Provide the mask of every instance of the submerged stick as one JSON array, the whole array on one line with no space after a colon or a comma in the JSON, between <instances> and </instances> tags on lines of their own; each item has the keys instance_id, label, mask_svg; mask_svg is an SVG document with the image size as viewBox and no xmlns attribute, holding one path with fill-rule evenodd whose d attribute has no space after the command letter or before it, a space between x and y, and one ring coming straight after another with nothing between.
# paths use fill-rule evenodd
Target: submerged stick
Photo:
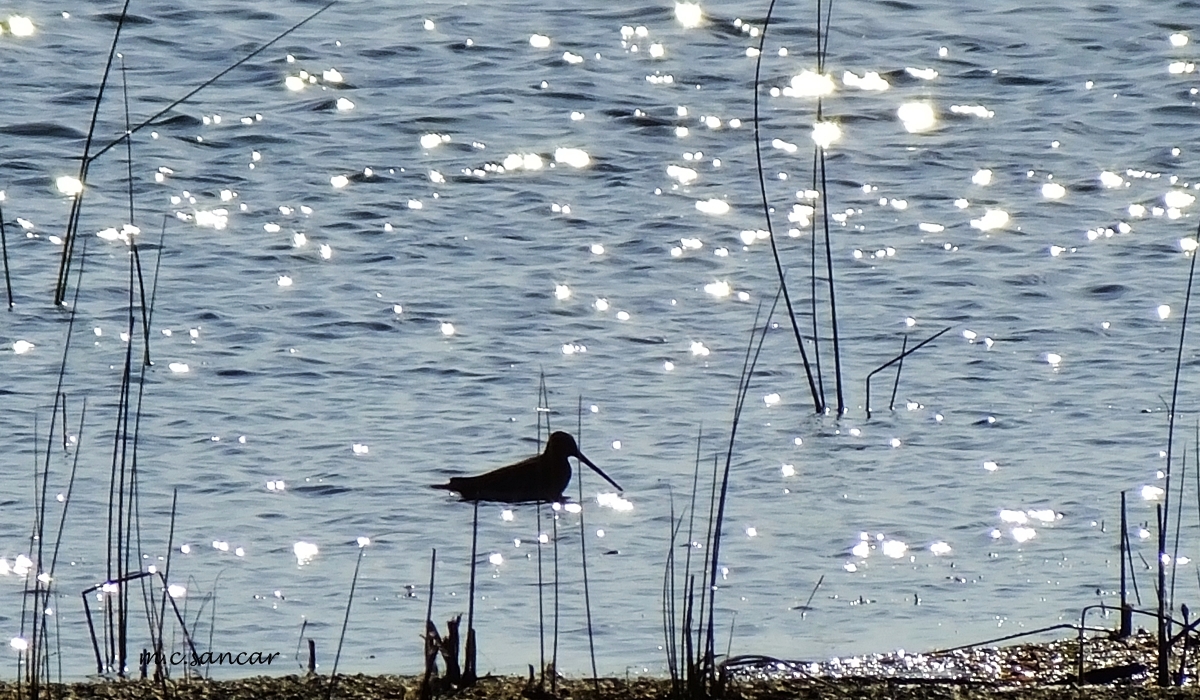
<instances>
[{"instance_id":1,"label":"submerged stick","mask_svg":"<svg viewBox=\"0 0 1200 700\"><path fill-rule=\"evenodd\" d=\"M906 357L914 353L926 345L932 342L953 328L951 327L946 327L926 340L877 367L868 374L865 383L865 389L866 399L865 399L867 418L871 417L870 386L871 378L879 372L895 363L900 362Z\"/></svg>"},{"instance_id":2,"label":"submerged stick","mask_svg":"<svg viewBox=\"0 0 1200 700\"><path fill-rule=\"evenodd\" d=\"M898 389L901 374L903 366L903 359L907 346L908 335L903 336L902 349L900 356L900 360L897 364L897 369L889 404L889 410L894 410L894 404Z\"/></svg>"}]
</instances>

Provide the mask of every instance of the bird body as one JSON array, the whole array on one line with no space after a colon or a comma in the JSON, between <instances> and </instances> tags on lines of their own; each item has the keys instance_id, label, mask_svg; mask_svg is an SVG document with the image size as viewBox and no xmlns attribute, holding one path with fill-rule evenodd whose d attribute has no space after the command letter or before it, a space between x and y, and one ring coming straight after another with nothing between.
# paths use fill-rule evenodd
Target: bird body
<instances>
[{"instance_id":1,"label":"bird body","mask_svg":"<svg viewBox=\"0 0 1200 700\"><path fill-rule=\"evenodd\" d=\"M494 501L510 503L535 502L553 502L562 500L563 494L570 481L572 469L568 458L576 457L594 470L620 491L620 486L581 453L573 437L568 433L559 431L551 434L542 453L504 467L476 476L451 478L448 483L433 485L432 488L457 492L464 501Z\"/></svg>"}]
</instances>

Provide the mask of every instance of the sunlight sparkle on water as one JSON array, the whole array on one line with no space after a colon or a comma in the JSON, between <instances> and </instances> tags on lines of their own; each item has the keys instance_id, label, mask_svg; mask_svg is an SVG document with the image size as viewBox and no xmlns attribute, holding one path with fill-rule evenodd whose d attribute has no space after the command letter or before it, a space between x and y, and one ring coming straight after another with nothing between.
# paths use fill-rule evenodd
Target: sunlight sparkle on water
<instances>
[{"instance_id":1,"label":"sunlight sparkle on water","mask_svg":"<svg viewBox=\"0 0 1200 700\"><path fill-rule=\"evenodd\" d=\"M344 97L338 99L335 105L338 111L347 111L351 110L355 108L355 104L350 100Z\"/></svg>"},{"instance_id":2,"label":"sunlight sparkle on water","mask_svg":"<svg viewBox=\"0 0 1200 700\"><path fill-rule=\"evenodd\" d=\"M840 139L842 135L841 129L836 123L829 121L814 123L812 130L811 137L814 142L823 149L827 149L832 144Z\"/></svg>"},{"instance_id":3,"label":"sunlight sparkle on water","mask_svg":"<svg viewBox=\"0 0 1200 700\"><path fill-rule=\"evenodd\" d=\"M536 154L510 154L503 159L502 166L505 170L541 170L544 166L543 158Z\"/></svg>"},{"instance_id":4,"label":"sunlight sparkle on water","mask_svg":"<svg viewBox=\"0 0 1200 700\"><path fill-rule=\"evenodd\" d=\"M729 204L722 200L716 199L696 201L695 205L696 209L703 213L713 215L720 215L728 213L731 210Z\"/></svg>"},{"instance_id":5,"label":"sunlight sparkle on water","mask_svg":"<svg viewBox=\"0 0 1200 700\"><path fill-rule=\"evenodd\" d=\"M536 48L546 48L550 46L551 42L550 38L548 36L537 34L533 34L529 40L530 45Z\"/></svg>"},{"instance_id":6,"label":"sunlight sparkle on water","mask_svg":"<svg viewBox=\"0 0 1200 700\"><path fill-rule=\"evenodd\" d=\"M447 143L451 141L451 137L447 135L432 133L428 133L420 136L420 144L422 148L428 150L436 147L443 143Z\"/></svg>"},{"instance_id":7,"label":"sunlight sparkle on water","mask_svg":"<svg viewBox=\"0 0 1200 700\"><path fill-rule=\"evenodd\" d=\"M493 553L489 555L489 563L495 566L498 566L504 563L504 557L499 553Z\"/></svg>"},{"instance_id":8,"label":"sunlight sparkle on water","mask_svg":"<svg viewBox=\"0 0 1200 700\"><path fill-rule=\"evenodd\" d=\"M902 104L897 111L897 115L909 133L917 133L927 131L933 128L937 122L933 106L926 102L909 102Z\"/></svg>"},{"instance_id":9,"label":"sunlight sparkle on water","mask_svg":"<svg viewBox=\"0 0 1200 700\"><path fill-rule=\"evenodd\" d=\"M559 163L564 163L576 168L584 168L590 164L590 157L588 153L582 149L574 148L560 147L555 150L555 161Z\"/></svg>"},{"instance_id":10,"label":"sunlight sparkle on water","mask_svg":"<svg viewBox=\"0 0 1200 700\"><path fill-rule=\"evenodd\" d=\"M667 166L667 175L673 179L677 180L681 185L687 185L695 181L698 175L697 171L693 169L674 165Z\"/></svg>"},{"instance_id":11,"label":"sunlight sparkle on water","mask_svg":"<svg viewBox=\"0 0 1200 700\"><path fill-rule=\"evenodd\" d=\"M994 117L995 112L981 105L951 105L950 112L957 114L964 114L986 119Z\"/></svg>"},{"instance_id":12,"label":"sunlight sparkle on water","mask_svg":"<svg viewBox=\"0 0 1200 700\"><path fill-rule=\"evenodd\" d=\"M992 183L993 170L988 169L980 169L973 175L971 180L973 184L980 186L986 186Z\"/></svg>"},{"instance_id":13,"label":"sunlight sparkle on water","mask_svg":"<svg viewBox=\"0 0 1200 700\"><path fill-rule=\"evenodd\" d=\"M920 68L906 67L905 70L908 74L923 80L932 80L938 77L938 72L934 69L930 68L922 69Z\"/></svg>"},{"instance_id":14,"label":"sunlight sparkle on water","mask_svg":"<svg viewBox=\"0 0 1200 700\"><path fill-rule=\"evenodd\" d=\"M555 298L559 300L565 300L571 297L571 291L568 285L563 284L555 285Z\"/></svg>"},{"instance_id":15,"label":"sunlight sparkle on water","mask_svg":"<svg viewBox=\"0 0 1200 700\"><path fill-rule=\"evenodd\" d=\"M848 87L855 87L867 91L884 91L890 88L890 84L875 71L866 71L862 77L857 76L854 72L846 71L843 75L843 83Z\"/></svg>"},{"instance_id":16,"label":"sunlight sparkle on water","mask_svg":"<svg viewBox=\"0 0 1200 700\"><path fill-rule=\"evenodd\" d=\"M1044 198L1056 200L1064 197L1066 193L1066 189L1060 184L1051 182L1043 184L1041 188L1041 193Z\"/></svg>"},{"instance_id":17,"label":"sunlight sparkle on water","mask_svg":"<svg viewBox=\"0 0 1200 700\"><path fill-rule=\"evenodd\" d=\"M970 222L971 227L984 231L988 231L998 229L1003 227L1009 222L1009 215L1005 211L997 209L987 209L982 217L977 219L972 219Z\"/></svg>"},{"instance_id":18,"label":"sunlight sparkle on water","mask_svg":"<svg viewBox=\"0 0 1200 700\"><path fill-rule=\"evenodd\" d=\"M1188 44L1189 40L1188 35L1180 33L1174 33L1170 35L1169 40L1173 47L1182 47Z\"/></svg>"},{"instance_id":19,"label":"sunlight sparkle on water","mask_svg":"<svg viewBox=\"0 0 1200 700\"><path fill-rule=\"evenodd\" d=\"M675 18L684 28L694 28L700 25L703 19L702 9L698 3L684 2L676 2L674 10Z\"/></svg>"},{"instance_id":20,"label":"sunlight sparkle on water","mask_svg":"<svg viewBox=\"0 0 1200 700\"><path fill-rule=\"evenodd\" d=\"M616 493L602 493L597 496L597 504L602 507L607 507L619 512L625 512L633 510L633 504Z\"/></svg>"},{"instance_id":21,"label":"sunlight sparkle on water","mask_svg":"<svg viewBox=\"0 0 1200 700\"><path fill-rule=\"evenodd\" d=\"M1035 529L1027 527L1016 527L1011 530L1011 534L1014 540L1019 543L1023 543L1033 539L1036 535Z\"/></svg>"},{"instance_id":22,"label":"sunlight sparkle on water","mask_svg":"<svg viewBox=\"0 0 1200 700\"><path fill-rule=\"evenodd\" d=\"M8 30L16 37L26 37L30 36L34 33L35 29L33 22L27 17L18 15L10 15L8 18Z\"/></svg>"},{"instance_id":23,"label":"sunlight sparkle on water","mask_svg":"<svg viewBox=\"0 0 1200 700\"><path fill-rule=\"evenodd\" d=\"M1167 207L1176 208L1180 209L1191 205L1195 200L1195 196L1179 190L1173 190L1163 194L1163 200Z\"/></svg>"},{"instance_id":24,"label":"sunlight sparkle on water","mask_svg":"<svg viewBox=\"0 0 1200 700\"><path fill-rule=\"evenodd\" d=\"M293 279L289 276L283 275L278 277L277 281L277 285L281 287L289 287L293 285Z\"/></svg>"},{"instance_id":25,"label":"sunlight sparkle on water","mask_svg":"<svg viewBox=\"0 0 1200 700\"><path fill-rule=\"evenodd\" d=\"M298 565L304 565L309 563L318 555L319 551L316 544L303 541L297 541L293 547L293 552L297 559Z\"/></svg>"},{"instance_id":26,"label":"sunlight sparkle on water","mask_svg":"<svg viewBox=\"0 0 1200 700\"><path fill-rule=\"evenodd\" d=\"M781 396L777 393L772 393L764 396L764 401L765 405L770 406L778 405L781 401Z\"/></svg>"},{"instance_id":27,"label":"sunlight sparkle on water","mask_svg":"<svg viewBox=\"0 0 1200 700\"><path fill-rule=\"evenodd\" d=\"M891 558L896 559L902 558L907 552L908 547L905 543L897 540L887 540L882 543L881 548L884 555Z\"/></svg>"},{"instance_id":28,"label":"sunlight sparkle on water","mask_svg":"<svg viewBox=\"0 0 1200 700\"><path fill-rule=\"evenodd\" d=\"M728 297L731 292L731 287L727 281L717 281L715 282L709 283L704 286L704 291L708 294L717 298L721 298Z\"/></svg>"},{"instance_id":29,"label":"sunlight sparkle on water","mask_svg":"<svg viewBox=\"0 0 1200 700\"><path fill-rule=\"evenodd\" d=\"M186 373L190 372L190 368L188 364L176 362L177 363L170 363L168 367L172 373Z\"/></svg>"},{"instance_id":30,"label":"sunlight sparkle on water","mask_svg":"<svg viewBox=\"0 0 1200 700\"><path fill-rule=\"evenodd\" d=\"M81 193L83 189L82 183L75 177L63 175L56 178L55 184L60 193L69 196L75 196Z\"/></svg>"},{"instance_id":31,"label":"sunlight sparkle on water","mask_svg":"<svg viewBox=\"0 0 1200 700\"><path fill-rule=\"evenodd\" d=\"M36 347L33 343L25 340L18 340L13 343L12 347L15 354L26 354Z\"/></svg>"},{"instance_id":32,"label":"sunlight sparkle on water","mask_svg":"<svg viewBox=\"0 0 1200 700\"><path fill-rule=\"evenodd\" d=\"M456 330L453 324L448 322L443 322L440 326L441 333L445 336L451 336L455 334Z\"/></svg>"},{"instance_id":33,"label":"sunlight sparkle on water","mask_svg":"<svg viewBox=\"0 0 1200 700\"><path fill-rule=\"evenodd\" d=\"M1062 356L1056 353L1049 352L1051 353L1046 353L1044 357L1046 362L1056 369L1062 361Z\"/></svg>"},{"instance_id":34,"label":"sunlight sparkle on water","mask_svg":"<svg viewBox=\"0 0 1200 700\"><path fill-rule=\"evenodd\" d=\"M789 85L782 90L782 94L789 97L800 98L822 97L832 94L836 88L832 77L826 74L820 74L806 69L792 78Z\"/></svg>"},{"instance_id":35,"label":"sunlight sparkle on water","mask_svg":"<svg viewBox=\"0 0 1200 700\"><path fill-rule=\"evenodd\" d=\"M1164 489L1162 488L1150 485L1144 485L1140 491L1141 497L1145 500L1159 500L1164 494Z\"/></svg>"},{"instance_id":36,"label":"sunlight sparkle on water","mask_svg":"<svg viewBox=\"0 0 1200 700\"><path fill-rule=\"evenodd\" d=\"M1116 188L1121 186L1124 184L1124 180L1119 174L1109 171L1102 171L1099 177L1102 185L1107 188Z\"/></svg>"},{"instance_id":37,"label":"sunlight sparkle on water","mask_svg":"<svg viewBox=\"0 0 1200 700\"><path fill-rule=\"evenodd\" d=\"M349 183L348 177L341 175L337 175L330 178L330 183L333 187L338 189L346 187Z\"/></svg>"},{"instance_id":38,"label":"sunlight sparkle on water","mask_svg":"<svg viewBox=\"0 0 1200 700\"><path fill-rule=\"evenodd\" d=\"M931 544L929 547L930 552L937 556L943 556L951 553L952 549L950 545L943 541L938 541Z\"/></svg>"},{"instance_id":39,"label":"sunlight sparkle on water","mask_svg":"<svg viewBox=\"0 0 1200 700\"><path fill-rule=\"evenodd\" d=\"M1171 310L1171 306L1165 304L1157 306L1157 313L1160 320L1165 320L1170 317Z\"/></svg>"},{"instance_id":40,"label":"sunlight sparkle on water","mask_svg":"<svg viewBox=\"0 0 1200 700\"><path fill-rule=\"evenodd\" d=\"M307 82L300 77L290 75L285 78L285 85L288 90L293 91L301 91L305 86Z\"/></svg>"}]
</instances>

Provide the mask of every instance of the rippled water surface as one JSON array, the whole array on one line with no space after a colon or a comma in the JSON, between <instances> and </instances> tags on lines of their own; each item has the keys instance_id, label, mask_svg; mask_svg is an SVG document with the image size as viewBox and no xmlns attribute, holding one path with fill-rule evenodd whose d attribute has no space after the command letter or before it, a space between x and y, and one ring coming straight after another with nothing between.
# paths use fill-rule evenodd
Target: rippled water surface
<instances>
[{"instance_id":1,"label":"rippled water surface","mask_svg":"<svg viewBox=\"0 0 1200 700\"><path fill-rule=\"evenodd\" d=\"M63 452L60 419L51 448L47 536L56 533L74 455L79 460L56 575L63 671L74 678L96 671L79 592L105 580L111 466L128 327L129 251L120 231L135 223L146 291L156 290L137 453L142 566L165 565L173 489L179 492L170 575L199 640L217 650L280 652L287 671L302 635L316 640L323 671L331 669L359 545L368 536L340 663L342 671L417 672L432 547L438 556L435 620L465 611L472 508L426 485L505 464L537 451L538 375L546 374L552 428L580 432L582 451L624 486L623 501L589 471L582 499L596 652L601 673L663 673L661 590L672 520L688 508L699 430L704 475L726 451L744 353L759 304L765 316L778 284L758 191L752 120L755 58L766 5L705 1L700 26L686 26L673 3L381 3L343 0L134 135L93 162L88 177L67 301L79 290L64 383L74 446ZM949 646L1074 619L1083 605L1115 599L1119 492L1130 492L1130 533L1145 561L1154 561L1153 510L1161 500L1171 379L1183 311L1198 159L1195 2L838 2L833 8L826 83L815 76L814 6L781 1L762 50L763 167L775 234L810 359L815 359L809 303L812 186L815 87L830 87L821 115L841 130L825 158L846 415L817 417L789 322L778 312L760 354L733 448L716 612L720 648L795 658ZM35 457L43 454L71 314L51 303L71 201L55 184L78 168L119 4L15 2L0 8L0 187L16 308L0 315L0 458L6 483L0 517L0 639L21 636L24 579L9 570L30 552ZM139 123L319 8L311 2L215 2L200 6L133 0L90 152L120 137L127 119ZM477 616L482 671L519 672L538 661L538 514L533 506L481 506ZM589 671L577 512L559 519L560 669L579 675ZM1185 350L1175 454L1196 455L1197 353ZM876 375L869 421L863 382L872 369L948 325L952 330L905 361L893 412L886 410L894 373ZM1196 514L1184 508L1177 599L1195 599ZM817 285L822 386L836 406L828 287ZM131 646L146 645L142 612L131 621ZM1143 603L1154 588L1135 552ZM143 345L140 312L133 339L135 376Z\"/></svg>"}]
</instances>

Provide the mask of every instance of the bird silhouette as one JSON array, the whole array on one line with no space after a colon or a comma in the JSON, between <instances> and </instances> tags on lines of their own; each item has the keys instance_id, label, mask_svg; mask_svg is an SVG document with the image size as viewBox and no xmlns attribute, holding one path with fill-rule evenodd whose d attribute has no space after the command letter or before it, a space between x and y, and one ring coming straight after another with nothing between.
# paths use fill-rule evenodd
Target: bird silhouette
<instances>
[{"instance_id":1,"label":"bird silhouette","mask_svg":"<svg viewBox=\"0 0 1200 700\"><path fill-rule=\"evenodd\" d=\"M621 487L598 467L580 452L574 438L568 433L560 431L550 434L543 453L480 475L467 477L452 477L447 484L436 484L431 487L458 493L464 501L493 501L511 503L542 502L559 502L571 478L570 457L575 457L595 471L620 492Z\"/></svg>"}]
</instances>

